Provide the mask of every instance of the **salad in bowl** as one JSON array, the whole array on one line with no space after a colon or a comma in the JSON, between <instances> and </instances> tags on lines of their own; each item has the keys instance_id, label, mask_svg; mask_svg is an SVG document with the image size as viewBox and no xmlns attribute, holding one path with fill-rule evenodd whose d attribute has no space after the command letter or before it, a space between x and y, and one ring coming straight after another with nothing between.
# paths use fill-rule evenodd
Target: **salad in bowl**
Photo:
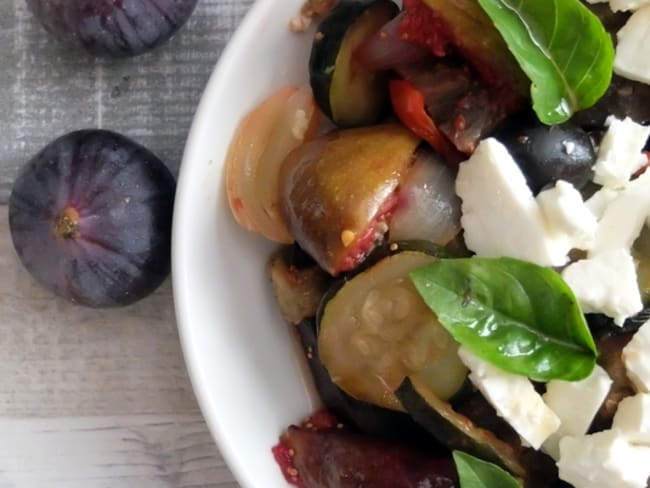
<instances>
[{"instance_id":1,"label":"salad in bowl","mask_svg":"<svg viewBox=\"0 0 650 488\"><path fill-rule=\"evenodd\" d=\"M285 20L287 32L304 51L296 61L309 76L275 80L233 131L223 165L223 186L232 220L265 246L255 249L255 267L263 262L275 308L285 320L281 328L258 322L259 337L247 333L252 347L261 351L260 338L287 341L283 351L308 370L299 378L315 391L315 403L295 409L266 451L287 483L304 488L391 487L650 487L650 181L648 143L650 132L650 63L641 53L650 43L650 1L455 0L310 0Z\"/></svg>"}]
</instances>

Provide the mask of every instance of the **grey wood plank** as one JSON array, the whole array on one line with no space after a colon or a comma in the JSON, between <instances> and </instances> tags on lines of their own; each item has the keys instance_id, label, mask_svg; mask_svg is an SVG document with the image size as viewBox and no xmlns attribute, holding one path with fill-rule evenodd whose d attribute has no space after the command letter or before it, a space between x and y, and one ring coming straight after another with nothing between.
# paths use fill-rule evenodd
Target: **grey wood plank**
<instances>
[{"instance_id":1,"label":"grey wood plank","mask_svg":"<svg viewBox=\"0 0 650 488\"><path fill-rule=\"evenodd\" d=\"M8 228L7 207L0 206L0 329L0 416L27 416L118 415L150 413L162 414L196 412L197 407L183 361L175 323L171 288L168 282L151 296L127 308L108 310L92 310L70 304L42 289L22 267L13 249Z\"/></svg>"},{"instance_id":2,"label":"grey wood plank","mask_svg":"<svg viewBox=\"0 0 650 488\"><path fill-rule=\"evenodd\" d=\"M0 419L2 438L0 445L0 488L234 488L238 486L219 455L200 415L143 415L145 416L76 418L27 419Z\"/></svg>"},{"instance_id":3,"label":"grey wood plank","mask_svg":"<svg viewBox=\"0 0 650 488\"><path fill-rule=\"evenodd\" d=\"M7 201L13 179L24 162L51 140L71 130L92 127L100 127L119 131L145 145L163 159L175 174L178 170L184 144L194 111L206 82L224 46L253 0L201 0L189 22L169 43L150 53L126 60L95 59L81 51L53 40L40 26L27 9L24 0L1 0L0 9L0 203Z\"/></svg>"}]
</instances>

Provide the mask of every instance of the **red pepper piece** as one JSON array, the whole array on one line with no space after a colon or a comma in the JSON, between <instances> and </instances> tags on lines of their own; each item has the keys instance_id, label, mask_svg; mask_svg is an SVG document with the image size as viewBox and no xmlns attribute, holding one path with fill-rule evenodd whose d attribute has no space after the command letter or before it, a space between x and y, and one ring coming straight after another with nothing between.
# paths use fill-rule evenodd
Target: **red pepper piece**
<instances>
[{"instance_id":1,"label":"red pepper piece","mask_svg":"<svg viewBox=\"0 0 650 488\"><path fill-rule=\"evenodd\" d=\"M425 100L421 92L408 82L404 80L391 80L389 84L390 95L394 111L397 116L408 129L426 141L451 164L455 166L459 162L466 158L460 153L440 131L426 111Z\"/></svg>"}]
</instances>

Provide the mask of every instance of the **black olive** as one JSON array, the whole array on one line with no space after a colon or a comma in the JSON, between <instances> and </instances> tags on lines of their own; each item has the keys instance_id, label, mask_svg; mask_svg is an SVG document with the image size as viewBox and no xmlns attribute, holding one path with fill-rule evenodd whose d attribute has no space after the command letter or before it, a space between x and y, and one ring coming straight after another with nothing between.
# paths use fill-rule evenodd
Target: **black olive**
<instances>
[{"instance_id":1,"label":"black olive","mask_svg":"<svg viewBox=\"0 0 650 488\"><path fill-rule=\"evenodd\" d=\"M621 335L625 334L634 333L650 318L650 308L646 307L636 315L625 320L624 324L621 326L616 325L612 319L603 314L596 313L592 314L585 314L588 325L593 334L597 339Z\"/></svg>"},{"instance_id":2,"label":"black olive","mask_svg":"<svg viewBox=\"0 0 650 488\"><path fill-rule=\"evenodd\" d=\"M503 127L495 135L508 149L524 174L531 189L535 194L559 180L565 180L580 189L590 181L593 175L592 168L596 159L596 152L589 134L581 128L570 123L548 126L527 115L513 118Z\"/></svg>"}]
</instances>

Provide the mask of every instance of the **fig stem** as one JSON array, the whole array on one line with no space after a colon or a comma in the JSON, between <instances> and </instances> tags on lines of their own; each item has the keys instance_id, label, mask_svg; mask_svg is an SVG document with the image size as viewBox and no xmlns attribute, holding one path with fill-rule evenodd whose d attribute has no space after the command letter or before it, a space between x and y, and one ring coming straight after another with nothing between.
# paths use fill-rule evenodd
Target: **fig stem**
<instances>
[{"instance_id":1,"label":"fig stem","mask_svg":"<svg viewBox=\"0 0 650 488\"><path fill-rule=\"evenodd\" d=\"M72 207L66 207L56 219L54 225L54 232L56 236L66 239L71 239L79 236L79 231L78 226L80 217L78 211Z\"/></svg>"}]
</instances>

